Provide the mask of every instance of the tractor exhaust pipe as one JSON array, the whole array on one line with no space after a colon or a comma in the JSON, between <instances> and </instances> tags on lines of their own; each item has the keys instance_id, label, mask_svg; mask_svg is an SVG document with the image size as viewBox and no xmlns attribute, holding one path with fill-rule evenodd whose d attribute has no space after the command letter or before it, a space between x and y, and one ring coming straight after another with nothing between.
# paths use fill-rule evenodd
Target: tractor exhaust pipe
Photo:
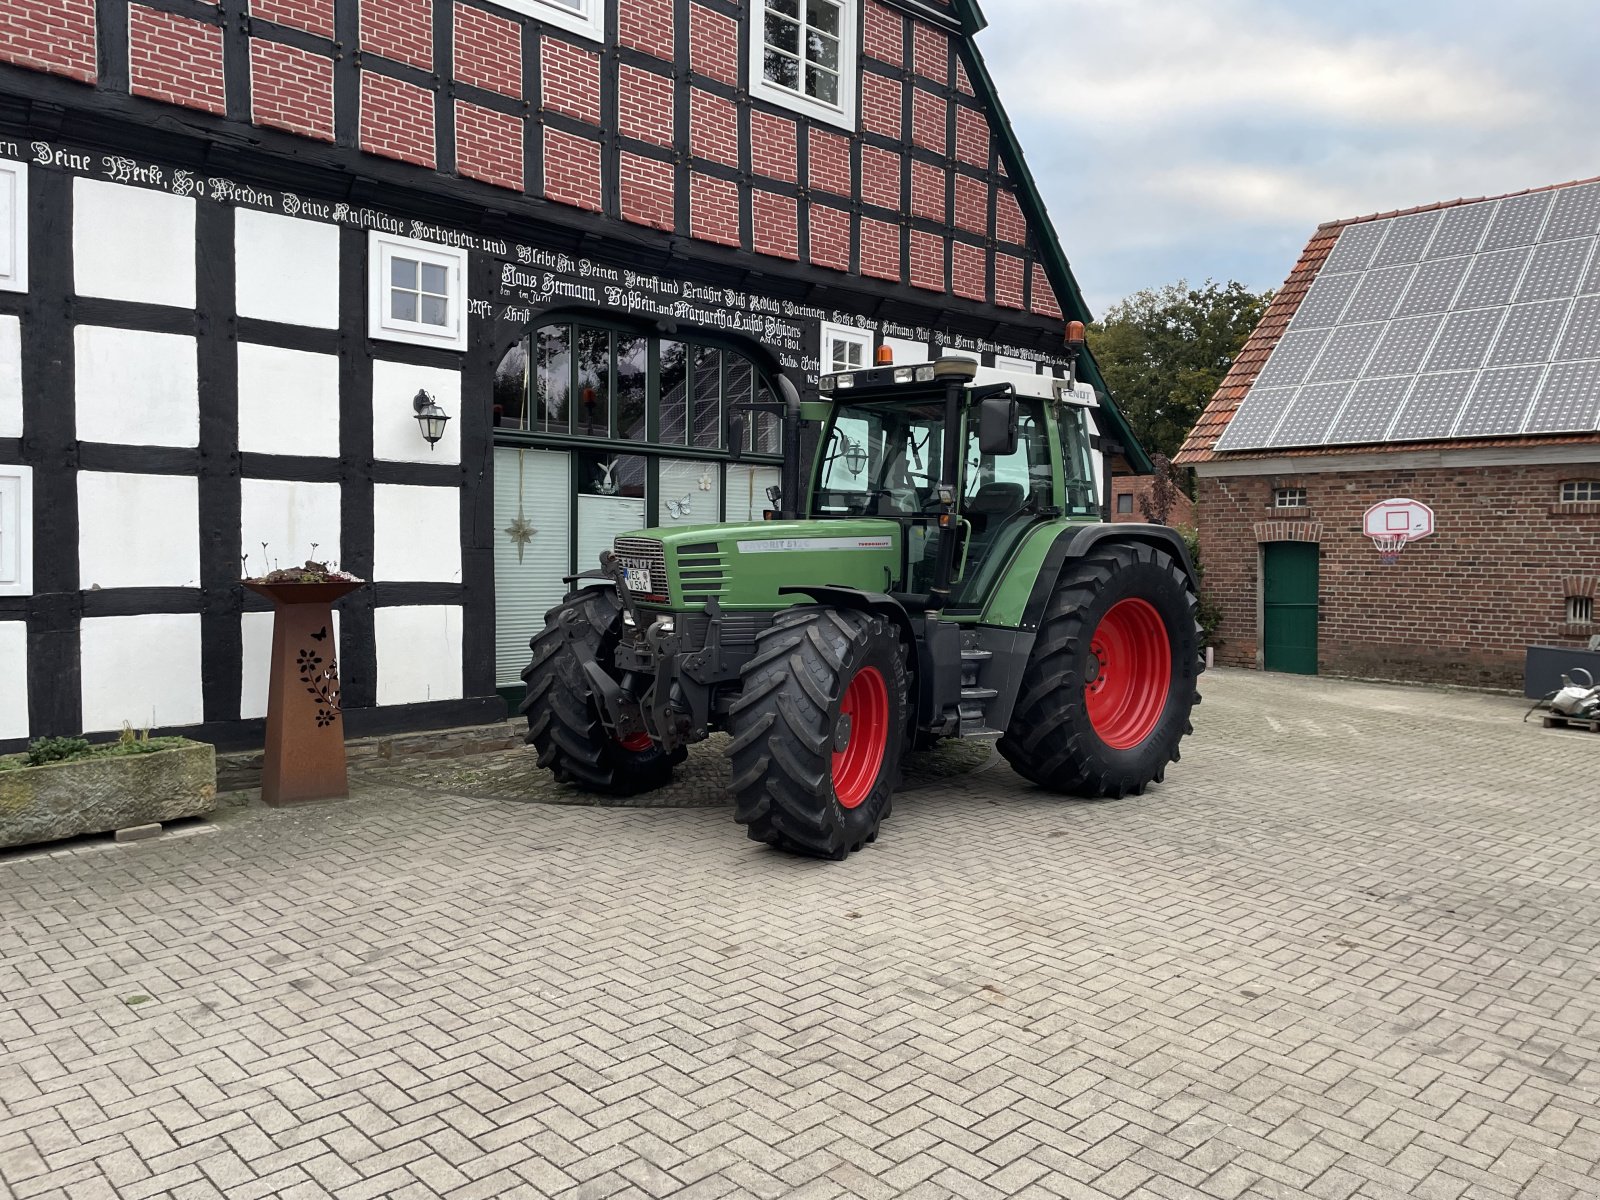
<instances>
[{"instance_id":1,"label":"tractor exhaust pipe","mask_svg":"<svg viewBox=\"0 0 1600 1200\"><path fill-rule=\"evenodd\" d=\"M777 387L784 403L782 419L782 434L783 462L781 470L781 498L780 517L785 520L799 519L799 501L802 491L800 463L802 418L800 397L794 384L784 373L777 376Z\"/></svg>"}]
</instances>

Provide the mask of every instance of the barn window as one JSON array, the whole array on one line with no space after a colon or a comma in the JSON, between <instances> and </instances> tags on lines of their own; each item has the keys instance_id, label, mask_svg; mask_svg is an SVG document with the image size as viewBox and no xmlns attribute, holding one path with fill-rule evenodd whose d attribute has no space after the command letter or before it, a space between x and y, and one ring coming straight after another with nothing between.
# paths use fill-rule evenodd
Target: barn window
<instances>
[{"instance_id":1,"label":"barn window","mask_svg":"<svg viewBox=\"0 0 1600 1200\"><path fill-rule=\"evenodd\" d=\"M1581 480L1577 481L1566 481L1561 484L1560 499L1563 503L1583 502L1600 502L1600 480Z\"/></svg>"},{"instance_id":2,"label":"barn window","mask_svg":"<svg viewBox=\"0 0 1600 1200\"><path fill-rule=\"evenodd\" d=\"M856 74L856 40L859 23L859 0L761 0L753 9L750 37L752 91L761 98L796 109L833 124L854 129Z\"/></svg>"},{"instance_id":3,"label":"barn window","mask_svg":"<svg viewBox=\"0 0 1600 1200\"><path fill-rule=\"evenodd\" d=\"M1593 623L1594 611L1594 600L1592 596L1574 595L1566 597L1566 620L1569 625L1588 625Z\"/></svg>"},{"instance_id":4,"label":"barn window","mask_svg":"<svg viewBox=\"0 0 1600 1200\"><path fill-rule=\"evenodd\" d=\"M465 350L466 340L464 285L467 251L376 232L369 234L369 336L453 350Z\"/></svg>"},{"instance_id":5,"label":"barn window","mask_svg":"<svg viewBox=\"0 0 1600 1200\"><path fill-rule=\"evenodd\" d=\"M1116 511L1121 514L1131 514L1134 510L1134 495L1130 492L1124 492L1117 495L1116 500Z\"/></svg>"},{"instance_id":6,"label":"barn window","mask_svg":"<svg viewBox=\"0 0 1600 1200\"><path fill-rule=\"evenodd\" d=\"M26 164L0 159L0 291L26 292L28 288L27 269L27 218L28 212L27 189L28 177Z\"/></svg>"},{"instance_id":7,"label":"barn window","mask_svg":"<svg viewBox=\"0 0 1600 1200\"><path fill-rule=\"evenodd\" d=\"M0 465L0 596L26 596L31 594L32 549L30 544L33 515L31 508L31 467Z\"/></svg>"},{"instance_id":8,"label":"barn window","mask_svg":"<svg viewBox=\"0 0 1600 1200\"><path fill-rule=\"evenodd\" d=\"M497 0L500 6L531 16L541 21L598 41L604 41L606 33L604 0Z\"/></svg>"},{"instance_id":9,"label":"barn window","mask_svg":"<svg viewBox=\"0 0 1600 1200\"><path fill-rule=\"evenodd\" d=\"M1307 489L1302 487L1277 488L1274 493L1274 508L1292 508L1305 507L1308 502L1308 496Z\"/></svg>"},{"instance_id":10,"label":"barn window","mask_svg":"<svg viewBox=\"0 0 1600 1200\"><path fill-rule=\"evenodd\" d=\"M822 328L823 374L831 374L861 370L872 365L873 336L871 331L824 323Z\"/></svg>"}]
</instances>

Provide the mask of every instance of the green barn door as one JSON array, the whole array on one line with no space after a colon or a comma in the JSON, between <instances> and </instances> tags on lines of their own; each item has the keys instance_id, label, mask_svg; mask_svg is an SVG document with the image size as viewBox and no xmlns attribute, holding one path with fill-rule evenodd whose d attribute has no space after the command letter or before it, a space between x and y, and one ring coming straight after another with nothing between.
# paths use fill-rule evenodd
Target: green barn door
<instances>
[{"instance_id":1,"label":"green barn door","mask_svg":"<svg viewBox=\"0 0 1600 1200\"><path fill-rule=\"evenodd\" d=\"M1306 674L1317 674L1317 649L1319 545L1307 542L1277 542L1264 544L1264 667L1269 670Z\"/></svg>"}]
</instances>

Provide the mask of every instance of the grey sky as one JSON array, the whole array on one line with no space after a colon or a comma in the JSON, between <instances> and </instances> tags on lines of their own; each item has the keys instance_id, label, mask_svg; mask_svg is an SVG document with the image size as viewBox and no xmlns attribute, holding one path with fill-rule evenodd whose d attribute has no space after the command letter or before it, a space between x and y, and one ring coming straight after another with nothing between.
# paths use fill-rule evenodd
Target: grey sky
<instances>
[{"instance_id":1,"label":"grey sky","mask_svg":"<svg viewBox=\"0 0 1600 1200\"><path fill-rule=\"evenodd\" d=\"M1256 0L987 0L980 44L1051 212L1076 275L1096 314L1131 291L1181 279L1238 279L1255 289L1279 286L1313 229L1324 220L1600 175L1600 0L1340 0L1333 4Z\"/></svg>"}]
</instances>

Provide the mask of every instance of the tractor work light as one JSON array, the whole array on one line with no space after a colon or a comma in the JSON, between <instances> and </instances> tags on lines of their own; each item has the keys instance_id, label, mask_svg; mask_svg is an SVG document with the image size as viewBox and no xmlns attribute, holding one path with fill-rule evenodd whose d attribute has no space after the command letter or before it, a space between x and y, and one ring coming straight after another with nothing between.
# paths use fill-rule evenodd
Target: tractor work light
<instances>
[{"instance_id":1,"label":"tractor work light","mask_svg":"<svg viewBox=\"0 0 1600 1200\"><path fill-rule=\"evenodd\" d=\"M906 383L913 382L915 378L915 373L913 369L909 367L901 367L895 369L893 378L895 383Z\"/></svg>"}]
</instances>

